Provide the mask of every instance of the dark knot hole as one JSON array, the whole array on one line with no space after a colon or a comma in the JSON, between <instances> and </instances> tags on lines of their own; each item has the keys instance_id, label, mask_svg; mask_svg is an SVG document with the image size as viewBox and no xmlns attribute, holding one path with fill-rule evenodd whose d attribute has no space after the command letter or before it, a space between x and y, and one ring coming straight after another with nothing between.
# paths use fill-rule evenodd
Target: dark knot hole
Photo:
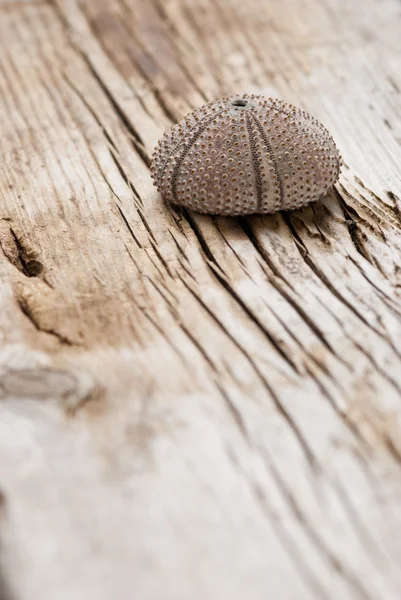
<instances>
[{"instance_id":1,"label":"dark knot hole","mask_svg":"<svg viewBox=\"0 0 401 600\"><path fill-rule=\"evenodd\" d=\"M242 99L232 100L232 105L238 107L243 107L247 105L247 101Z\"/></svg>"}]
</instances>

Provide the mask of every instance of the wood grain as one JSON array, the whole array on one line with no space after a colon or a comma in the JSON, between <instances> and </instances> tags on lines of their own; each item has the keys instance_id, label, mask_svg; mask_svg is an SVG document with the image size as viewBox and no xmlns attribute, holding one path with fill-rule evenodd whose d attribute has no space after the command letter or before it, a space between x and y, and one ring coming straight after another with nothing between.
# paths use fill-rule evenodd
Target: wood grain
<instances>
[{"instance_id":1,"label":"wood grain","mask_svg":"<svg viewBox=\"0 0 401 600\"><path fill-rule=\"evenodd\" d=\"M357 0L348 4L335 0L196 0L61 0L0 3L0 113L2 137L0 176L0 536L2 600L105 600L110 598L148 600L266 600L397 600L400 596L401 398L401 236L400 3L395 0ZM191 109L222 94L250 91L280 97L310 111L331 130L346 163L338 186L318 203L297 212L245 219L211 218L166 206L151 184L149 163L153 146L165 129Z\"/></svg>"}]
</instances>

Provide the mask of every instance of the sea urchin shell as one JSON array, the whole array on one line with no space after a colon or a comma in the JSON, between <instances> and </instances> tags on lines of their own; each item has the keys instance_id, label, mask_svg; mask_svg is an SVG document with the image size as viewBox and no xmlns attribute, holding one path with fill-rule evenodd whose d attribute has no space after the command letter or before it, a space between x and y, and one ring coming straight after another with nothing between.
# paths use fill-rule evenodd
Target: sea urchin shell
<instances>
[{"instance_id":1,"label":"sea urchin shell","mask_svg":"<svg viewBox=\"0 0 401 600\"><path fill-rule=\"evenodd\" d=\"M196 109L167 131L159 142L154 152L151 172L156 186L165 199L172 203L185 206L199 212L224 215L242 215L254 213L273 213L280 210L295 209L318 199L337 181L340 169L340 156L333 139L323 125L306 112L280 100L256 95L245 95L223 98Z\"/></svg>"}]
</instances>

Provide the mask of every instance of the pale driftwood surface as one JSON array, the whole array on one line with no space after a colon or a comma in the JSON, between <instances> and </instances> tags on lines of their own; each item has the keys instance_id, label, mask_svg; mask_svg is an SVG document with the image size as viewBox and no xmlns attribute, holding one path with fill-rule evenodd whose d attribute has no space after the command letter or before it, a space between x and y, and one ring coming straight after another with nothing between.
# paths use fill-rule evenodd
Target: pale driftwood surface
<instances>
[{"instance_id":1,"label":"pale driftwood surface","mask_svg":"<svg viewBox=\"0 0 401 600\"><path fill-rule=\"evenodd\" d=\"M401 3L397 0L116 0L0 1L0 108L1 130L0 195L0 528L2 600L399 600L401 592L401 148ZM278 96L311 111L332 131L346 163L335 191L315 205L293 213L243 219L211 218L167 208L152 186L148 166L153 144L168 126L197 105L230 92L254 92Z\"/></svg>"}]
</instances>

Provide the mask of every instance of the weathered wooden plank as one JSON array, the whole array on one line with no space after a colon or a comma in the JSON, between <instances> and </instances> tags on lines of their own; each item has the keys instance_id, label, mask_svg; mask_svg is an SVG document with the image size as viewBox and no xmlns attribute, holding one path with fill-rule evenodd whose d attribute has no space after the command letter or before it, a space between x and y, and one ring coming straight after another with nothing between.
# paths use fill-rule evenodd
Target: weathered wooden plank
<instances>
[{"instance_id":1,"label":"weathered wooden plank","mask_svg":"<svg viewBox=\"0 0 401 600\"><path fill-rule=\"evenodd\" d=\"M82 2L61 0L57 3L7 6L0 11L0 110L3 158L0 168L0 282L0 461L2 570L14 598L184 598L372 599L400 597L398 500L400 463L400 198L399 61L401 51L397 23L401 10L396 0L356 2L346 7L334 0L285 2L145 1ZM316 205L290 214L242 219L209 218L167 207L154 190L147 168L154 142L169 124L205 100L239 90L278 95L312 111L332 130L346 162L338 188Z\"/></svg>"}]
</instances>

